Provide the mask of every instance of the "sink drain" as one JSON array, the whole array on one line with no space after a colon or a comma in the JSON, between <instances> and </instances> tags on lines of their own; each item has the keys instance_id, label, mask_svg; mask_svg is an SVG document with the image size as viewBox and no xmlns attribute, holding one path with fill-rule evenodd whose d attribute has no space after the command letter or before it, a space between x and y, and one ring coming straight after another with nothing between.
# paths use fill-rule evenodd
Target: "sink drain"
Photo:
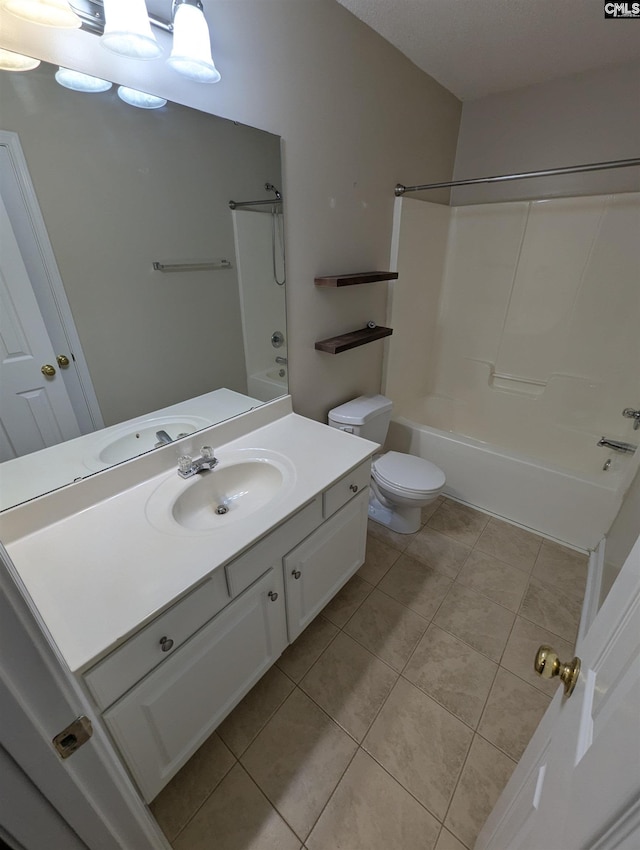
<instances>
[{"instance_id":1,"label":"sink drain","mask_svg":"<svg viewBox=\"0 0 640 850\"><path fill-rule=\"evenodd\" d=\"M215 510L215 513L219 515L223 515L229 512L229 507L226 505L222 504L218 506L217 506Z\"/></svg>"}]
</instances>

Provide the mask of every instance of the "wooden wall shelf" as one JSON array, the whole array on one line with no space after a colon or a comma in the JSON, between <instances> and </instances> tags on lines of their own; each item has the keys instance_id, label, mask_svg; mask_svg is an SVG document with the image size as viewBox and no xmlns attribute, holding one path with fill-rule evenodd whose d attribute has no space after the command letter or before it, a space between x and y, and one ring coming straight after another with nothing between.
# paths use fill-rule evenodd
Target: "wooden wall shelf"
<instances>
[{"instance_id":1,"label":"wooden wall shelf","mask_svg":"<svg viewBox=\"0 0 640 850\"><path fill-rule=\"evenodd\" d=\"M398 273L377 271L329 276L314 277L315 286L334 287L338 287L369 283L392 280L398 279Z\"/></svg>"},{"instance_id":2,"label":"wooden wall shelf","mask_svg":"<svg viewBox=\"0 0 640 850\"><path fill-rule=\"evenodd\" d=\"M358 347L391 335L394 331L390 328L378 326L374 328L366 327L362 329L340 335L319 341L315 342L315 349L326 353L335 354Z\"/></svg>"}]
</instances>

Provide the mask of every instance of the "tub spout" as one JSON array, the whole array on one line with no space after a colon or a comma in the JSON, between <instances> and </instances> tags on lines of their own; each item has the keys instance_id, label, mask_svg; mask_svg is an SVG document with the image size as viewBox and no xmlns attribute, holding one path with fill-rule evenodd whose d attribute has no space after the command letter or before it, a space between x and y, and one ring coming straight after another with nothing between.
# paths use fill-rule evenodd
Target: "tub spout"
<instances>
[{"instance_id":1,"label":"tub spout","mask_svg":"<svg viewBox=\"0 0 640 850\"><path fill-rule=\"evenodd\" d=\"M155 448L171 443L173 441L169 434L164 430L160 430L155 434L157 442L154 447Z\"/></svg>"},{"instance_id":2,"label":"tub spout","mask_svg":"<svg viewBox=\"0 0 640 850\"><path fill-rule=\"evenodd\" d=\"M632 444L616 440L605 438L604 436L598 441L597 446L606 447L618 452L626 454L634 454L638 446Z\"/></svg>"}]
</instances>

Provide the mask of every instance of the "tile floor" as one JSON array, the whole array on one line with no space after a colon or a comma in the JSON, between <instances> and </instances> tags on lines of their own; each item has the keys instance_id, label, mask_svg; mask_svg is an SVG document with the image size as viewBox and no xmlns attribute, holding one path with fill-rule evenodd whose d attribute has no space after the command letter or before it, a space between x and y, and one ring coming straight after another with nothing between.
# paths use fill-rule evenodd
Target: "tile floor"
<instances>
[{"instance_id":1,"label":"tile floor","mask_svg":"<svg viewBox=\"0 0 640 850\"><path fill-rule=\"evenodd\" d=\"M533 674L532 661L538 645L550 642L561 654L571 658L586 579L587 557L446 498L424 509L422 530L413 535L399 535L371 522L365 564L153 802L151 809L176 850L462 850L470 848L557 687Z\"/></svg>"}]
</instances>

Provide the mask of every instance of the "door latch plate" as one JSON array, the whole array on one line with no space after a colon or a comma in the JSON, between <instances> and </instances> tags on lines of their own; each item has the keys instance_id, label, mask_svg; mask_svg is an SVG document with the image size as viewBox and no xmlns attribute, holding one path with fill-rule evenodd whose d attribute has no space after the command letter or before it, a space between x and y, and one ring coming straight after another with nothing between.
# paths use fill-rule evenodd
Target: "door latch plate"
<instances>
[{"instance_id":1,"label":"door latch plate","mask_svg":"<svg viewBox=\"0 0 640 850\"><path fill-rule=\"evenodd\" d=\"M62 759L66 759L70 756L85 743L89 740L93 733L93 727L90 719L83 715L77 718L70 724L53 738L53 743L55 748Z\"/></svg>"}]
</instances>

